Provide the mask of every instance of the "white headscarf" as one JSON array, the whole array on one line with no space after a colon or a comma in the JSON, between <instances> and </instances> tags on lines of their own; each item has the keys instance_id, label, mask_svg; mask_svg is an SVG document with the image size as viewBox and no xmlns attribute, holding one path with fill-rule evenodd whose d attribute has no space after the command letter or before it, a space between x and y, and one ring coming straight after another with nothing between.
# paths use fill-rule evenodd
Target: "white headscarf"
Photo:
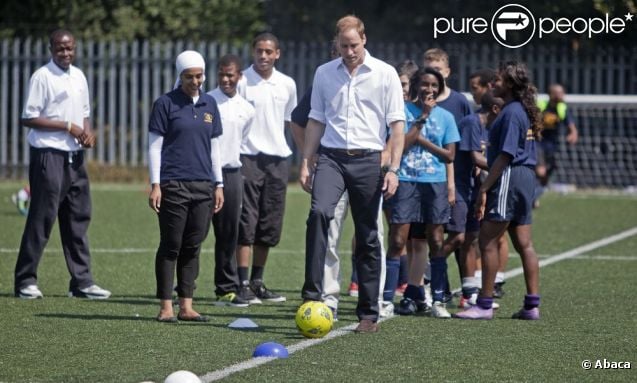
<instances>
[{"instance_id":1,"label":"white headscarf","mask_svg":"<svg viewBox=\"0 0 637 383\"><path fill-rule=\"evenodd\" d=\"M174 87L174 89L178 88L181 84L180 77L181 74L184 70L192 68L202 68L205 74L205 61L203 57L199 52L188 50L181 53L177 56L176 62L176 66L177 78ZM204 73L203 81L205 81L205 75Z\"/></svg>"}]
</instances>

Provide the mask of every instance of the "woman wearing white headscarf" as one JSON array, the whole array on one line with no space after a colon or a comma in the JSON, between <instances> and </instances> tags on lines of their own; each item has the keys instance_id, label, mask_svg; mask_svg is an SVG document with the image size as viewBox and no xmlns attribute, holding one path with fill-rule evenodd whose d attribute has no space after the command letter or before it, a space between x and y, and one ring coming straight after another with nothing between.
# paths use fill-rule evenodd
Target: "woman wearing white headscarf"
<instances>
[{"instance_id":1,"label":"woman wearing white headscarf","mask_svg":"<svg viewBox=\"0 0 637 383\"><path fill-rule=\"evenodd\" d=\"M152 189L149 198L149 205L159 215L160 243L156 255L155 270L157 285L157 297L160 301L160 311L156 319L161 322L192 321L205 322L209 319L195 311L192 306L192 299L199 268L199 256L201 245L208 233L212 214L220 210L223 203L223 194L218 140L213 139L222 133L221 121L215 99L200 90L205 78L205 62L202 56L194 51L184 51L177 57L176 66L178 77L173 90L157 99L154 104L149 123L149 164ZM175 316L172 303L173 286L175 267L177 271L177 292L179 299L179 315Z\"/></svg>"}]
</instances>

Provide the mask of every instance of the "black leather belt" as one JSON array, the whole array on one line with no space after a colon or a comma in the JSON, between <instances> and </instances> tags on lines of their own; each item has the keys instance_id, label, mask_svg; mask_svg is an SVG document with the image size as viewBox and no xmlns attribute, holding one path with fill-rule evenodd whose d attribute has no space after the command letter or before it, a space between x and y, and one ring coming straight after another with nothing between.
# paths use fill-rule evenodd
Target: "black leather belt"
<instances>
[{"instance_id":1,"label":"black leather belt","mask_svg":"<svg viewBox=\"0 0 637 383\"><path fill-rule=\"evenodd\" d=\"M366 149L349 149L333 148L321 147L321 150L326 153L330 153L339 155L350 156L354 157L357 156L364 156L369 154L380 153L380 150Z\"/></svg>"}]
</instances>

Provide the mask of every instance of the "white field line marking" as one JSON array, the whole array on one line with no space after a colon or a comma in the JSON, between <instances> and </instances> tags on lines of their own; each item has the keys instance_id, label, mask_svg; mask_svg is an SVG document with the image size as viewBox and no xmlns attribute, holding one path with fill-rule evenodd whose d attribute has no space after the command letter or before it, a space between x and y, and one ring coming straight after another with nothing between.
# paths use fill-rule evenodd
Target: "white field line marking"
<instances>
[{"instance_id":1,"label":"white field line marking","mask_svg":"<svg viewBox=\"0 0 637 383\"><path fill-rule=\"evenodd\" d=\"M234 373L239 372L259 366L277 359L276 357L258 357L238 363L223 369L208 373L200 377L203 383L207 383L222 379ZM287 346L288 353L290 354L318 344L334 338L342 336L352 332L359 323L355 323L330 332L325 337L316 339L307 339L293 345ZM382 319L379 322L386 320Z\"/></svg>"},{"instance_id":2,"label":"white field line marking","mask_svg":"<svg viewBox=\"0 0 637 383\"><path fill-rule=\"evenodd\" d=\"M539 261L540 268L559 262L563 260L575 257L590 251L624 239L637 234L637 226L619 233L587 244ZM234 373L239 372L256 367L277 359L269 357L263 357L250 359L216 371L204 374L200 377L203 383L208 383L222 379ZM293 345L287 347L289 355L309 347L350 333L358 324L356 323L333 331L323 338L305 340ZM505 278L509 278L523 274L523 270L521 267L505 272Z\"/></svg>"},{"instance_id":3,"label":"white field line marking","mask_svg":"<svg viewBox=\"0 0 637 383\"><path fill-rule=\"evenodd\" d=\"M572 258L574 260L584 260L588 261L592 260L597 261L637 261L637 257L633 256L625 256L603 255L580 255Z\"/></svg>"},{"instance_id":4,"label":"white field line marking","mask_svg":"<svg viewBox=\"0 0 637 383\"><path fill-rule=\"evenodd\" d=\"M617 242L635 235L637 235L637 226L632 228L610 236L575 248L565 252L539 261L539 268L547 266L560 261L578 256L599 248L606 246L612 243ZM505 273L505 278L510 278L518 275L523 274L523 267L519 267L506 272Z\"/></svg>"}]
</instances>

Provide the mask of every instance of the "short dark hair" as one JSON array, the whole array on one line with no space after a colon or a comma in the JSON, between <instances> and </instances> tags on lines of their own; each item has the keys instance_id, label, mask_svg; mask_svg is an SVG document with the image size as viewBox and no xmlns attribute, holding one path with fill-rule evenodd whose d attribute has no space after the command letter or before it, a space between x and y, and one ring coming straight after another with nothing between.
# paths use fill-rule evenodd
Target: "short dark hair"
<instances>
[{"instance_id":1,"label":"short dark hair","mask_svg":"<svg viewBox=\"0 0 637 383\"><path fill-rule=\"evenodd\" d=\"M279 50L279 41L278 39L273 33L269 32L262 32L258 34L257 34L253 40L252 43L252 47L254 48L258 42L263 41L271 41L275 44L275 48Z\"/></svg>"},{"instance_id":2,"label":"short dark hair","mask_svg":"<svg viewBox=\"0 0 637 383\"><path fill-rule=\"evenodd\" d=\"M399 76L406 76L410 79L414 73L418 71L419 67L418 66L413 60L409 59L407 59L402 62L395 67L397 72Z\"/></svg>"},{"instance_id":3,"label":"short dark hair","mask_svg":"<svg viewBox=\"0 0 637 383\"><path fill-rule=\"evenodd\" d=\"M235 65L240 72L242 72L241 71L243 67L243 63L240 57L236 55L232 54L228 54L221 57L218 62L217 69L218 69L223 66L226 66Z\"/></svg>"},{"instance_id":4,"label":"short dark hair","mask_svg":"<svg viewBox=\"0 0 637 383\"><path fill-rule=\"evenodd\" d=\"M433 68L429 67L424 67L426 68L421 68L413 74L410 80L410 98L415 99L418 95L418 85L422 76L426 74L430 74L436 77L438 81L439 85L439 94L444 92L445 88L445 83L444 78L441 73Z\"/></svg>"},{"instance_id":5,"label":"short dark hair","mask_svg":"<svg viewBox=\"0 0 637 383\"><path fill-rule=\"evenodd\" d=\"M68 36L74 40L75 39L73 35L69 30L65 29L57 29L50 33L49 40L50 46L53 47L54 43L57 39L59 39L64 36Z\"/></svg>"},{"instance_id":6,"label":"short dark hair","mask_svg":"<svg viewBox=\"0 0 637 383\"><path fill-rule=\"evenodd\" d=\"M479 84L484 87L485 87L489 84L495 81L497 73L494 69L484 68L486 69L481 69L474 72L469 76L469 79L478 78L479 80Z\"/></svg>"},{"instance_id":7,"label":"short dark hair","mask_svg":"<svg viewBox=\"0 0 637 383\"><path fill-rule=\"evenodd\" d=\"M495 104L501 108L505 103L503 99L498 97L495 97L491 91L488 91L482 96L481 101L481 108L486 111L490 111Z\"/></svg>"}]
</instances>

